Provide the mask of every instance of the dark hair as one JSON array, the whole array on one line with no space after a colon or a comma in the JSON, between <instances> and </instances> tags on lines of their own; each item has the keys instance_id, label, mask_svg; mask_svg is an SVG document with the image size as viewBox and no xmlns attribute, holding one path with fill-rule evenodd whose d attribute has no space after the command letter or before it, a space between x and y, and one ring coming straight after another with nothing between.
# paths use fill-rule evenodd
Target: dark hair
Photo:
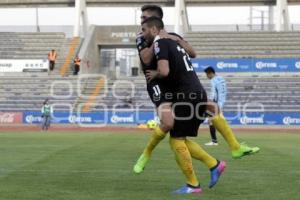
<instances>
[{"instance_id":1,"label":"dark hair","mask_svg":"<svg viewBox=\"0 0 300 200\"><path fill-rule=\"evenodd\" d=\"M203 71L206 73L211 73L215 74L215 71L213 67L209 66Z\"/></svg>"},{"instance_id":2,"label":"dark hair","mask_svg":"<svg viewBox=\"0 0 300 200\"><path fill-rule=\"evenodd\" d=\"M163 19L161 19L157 17L153 16L146 19L146 20L142 22L142 26L143 24L147 24L147 26L151 28L151 27L155 26L156 28L160 30L164 28L164 24L162 20Z\"/></svg>"},{"instance_id":3,"label":"dark hair","mask_svg":"<svg viewBox=\"0 0 300 200\"><path fill-rule=\"evenodd\" d=\"M44 104L48 103L49 99L50 98L46 98L43 103Z\"/></svg>"},{"instance_id":4,"label":"dark hair","mask_svg":"<svg viewBox=\"0 0 300 200\"><path fill-rule=\"evenodd\" d=\"M157 18L158 16L161 20L163 17L163 11L161 7L157 5L145 5L141 7L141 10L142 12L147 11L154 12L156 16Z\"/></svg>"}]
</instances>

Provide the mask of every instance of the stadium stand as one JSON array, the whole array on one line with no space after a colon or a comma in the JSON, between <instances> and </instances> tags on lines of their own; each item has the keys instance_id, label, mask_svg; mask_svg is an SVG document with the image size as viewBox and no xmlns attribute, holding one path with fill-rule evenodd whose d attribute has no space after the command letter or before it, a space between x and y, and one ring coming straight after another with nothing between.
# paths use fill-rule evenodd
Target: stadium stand
<instances>
[{"instance_id":1,"label":"stadium stand","mask_svg":"<svg viewBox=\"0 0 300 200\"><path fill-rule=\"evenodd\" d=\"M300 51L300 32L261 32L189 32L184 36L194 47L197 51L198 58L217 58L221 59L226 58L298 58ZM300 110L298 98L299 94L295 88L299 87L298 75L294 75L290 73L279 73L275 74L261 73L236 73L223 74L227 78L229 88L228 101L225 108L228 112L236 110L239 103L243 106L247 103L260 103L264 105L265 110L272 112L279 112ZM97 98L93 103L106 105L109 108L117 107L122 108L129 108L134 105L141 109L148 110L153 108L145 89L145 82L142 76L131 78L123 76L118 79L118 81L129 81L129 84L120 84L114 80L108 80L108 90L105 97ZM90 79L82 92L85 96L94 96L98 79ZM76 110L79 105L83 105L87 102L88 98L83 98L79 96L74 106ZM199 74L201 80L207 89L209 89L209 85L206 78ZM89 111L100 111L104 106L98 105L89 109ZM109 37L104 40L95 42L99 45L106 45L110 38ZM130 95L130 83L134 83L135 87L134 95ZM103 34L102 27L97 27L98 35ZM134 39L125 44L134 46ZM121 41L117 42L113 39L113 45L119 44L123 45ZM113 88L117 89L118 98L113 93ZM126 32L121 28L113 32ZM100 89L99 94L104 93ZM132 32L130 28L127 32ZM138 28L133 28L132 30L136 30ZM272 100L269 100L271 96Z\"/></svg>"},{"instance_id":2,"label":"stadium stand","mask_svg":"<svg viewBox=\"0 0 300 200\"><path fill-rule=\"evenodd\" d=\"M6 75L0 79L0 111L39 111L44 100L48 98L52 104L57 104L55 106L55 110L66 110L70 109L66 104L73 105L76 99L76 94L70 94L68 84L63 84L60 76L56 76L38 75L31 74L25 75L14 75ZM76 78L69 77L64 79L65 82L67 80L70 84L76 85ZM54 92L53 92L55 96L51 95L51 86ZM53 84L56 82L58 84Z\"/></svg>"},{"instance_id":3,"label":"stadium stand","mask_svg":"<svg viewBox=\"0 0 300 200\"><path fill-rule=\"evenodd\" d=\"M16 73L6 72L1 74L0 83L0 111L31 111L40 110L43 101L47 98L49 98L52 104L61 104L54 107L57 110L66 110L70 109L66 104L73 105L76 100L77 96L75 93L69 94L69 90L70 86L76 85L77 78L70 76L71 72L70 70L67 71L64 78L61 77L60 72L61 66L71 66L73 57L68 57L70 54L70 46L74 46L73 39L67 38L65 37L64 33L0 33L0 59L47 59L48 52L52 49L56 49L58 54L58 58L56 62L56 66L53 72L49 76L48 73L36 72ZM77 51L80 45L80 38L77 44L77 47L73 51ZM60 81L66 81L70 84L63 82Z\"/></svg>"},{"instance_id":4,"label":"stadium stand","mask_svg":"<svg viewBox=\"0 0 300 200\"><path fill-rule=\"evenodd\" d=\"M197 56L200 58L298 58L300 54L300 32L269 32L262 32L190 32L185 35L186 40L190 42L193 46L197 52Z\"/></svg>"},{"instance_id":5,"label":"stadium stand","mask_svg":"<svg viewBox=\"0 0 300 200\"><path fill-rule=\"evenodd\" d=\"M295 58L299 58L300 48L300 32L189 32L184 37L193 45L197 52L198 58ZM300 111L299 100L300 94L297 89L300 85L299 74L285 73L223 73L228 83L228 101L225 107L225 111L235 111L246 104L258 109L262 104L266 112L287 112ZM153 109L153 106L147 94L145 87L145 82L144 77L140 76L135 78L121 77L117 81L128 81L128 84L119 84L113 80L108 81L108 91L106 96L98 99L95 103L107 105L108 108L114 108L114 106L121 108L130 108L134 106L144 110ZM96 84L96 80L90 80L89 86L83 90L86 95L93 93ZM203 74L199 74L200 79L209 92L209 83L207 79ZM130 83L133 83L135 91L132 96L130 92ZM92 111L99 111L104 108L98 105L93 108ZM117 97L113 93L113 88L117 88ZM84 103L84 100L79 98L78 104Z\"/></svg>"},{"instance_id":6,"label":"stadium stand","mask_svg":"<svg viewBox=\"0 0 300 200\"><path fill-rule=\"evenodd\" d=\"M0 110L8 110L12 111L39 110L43 100L51 96L51 85L56 81L67 81L74 87L77 82L77 77L67 76L63 78L60 75L60 67L64 65L70 48L71 39L66 39L62 33L0 33L1 50L1 54L0 58L12 58L16 59L27 58L46 58L49 48L57 48L59 56L57 67L54 73L50 77L46 74L38 73L33 74L29 73L23 74L6 74L0 78ZM284 32L280 33L268 32L243 32L243 33L231 32L201 33L193 32L186 35L187 40L194 46L197 51L199 58L214 57L224 58L259 57L298 57L300 32ZM300 86L299 75L285 74L279 74L275 75L265 74L256 75L250 74L245 75L228 73L229 74L223 74L228 82L229 93L228 94L228 101L225 107L225 111L235 111L239 104L243 106L248 103L252 104L254 103L263 104L265 110L271 112L300 111L300 104L299 100L300 94L297 88ZM105 104L109 108L117 107L120 108L129 108L132 106L136 106L143 110L154 109L145 89L145 82L142 76L132 78L124 77L119 78L118 81L128 81L128 84L119 84L113 80L108 80L108 90L104 97L98 98L92 103L101 104ZM77 95L75 86L73 89L73 93L69 95L69 84L65 84L57 82L55 85L55 94L59 97L50 97L51 102L55 104L61 104L55 107L56 110L67 110L71 109L65 104L71 105L72 109L76 109L86 103L89 100L81 95ZM94 94L98 79L89 79L86 83L81 86L82 94L88 97L99 94ZM209 84L205 76L199 74L199 78L207 89L209 89ZM95 112L104 108L99 106L92 107L90 111ZM130 83L134 83L135 90L132 96L129 88L131 88ZM271 48L277 49L266 54L262 54L261 51L266 51ZM113 88L118 88L115 92L118 96L116 97L112 91ZM99 93L105 92L100 88ZM286 50L286 54L281 53Z\"/></svg>"},{"instance_id":7,"label":"stadium stand","mask_svg":"<svg viewBox=\"0 0 300 200\"><path fill-rule=\"evenodd\" d=\"M67 47L71 40L67 39L63 33L20 33L2 32L0 35L0 59L47 59L47 55L52 48L57 50L58 57L56 62L56 66L60 66L63 62L65 57L68 51Z\"/></svg>"},{"instance_id":8,"label":"stadium stand","mask_svg":"<svg viewBox=\"0 0 300 200\"><path fill-rule=\"evenodd\" d=\"M266 112L291 112L300 111L300 91L296 89L300 86L299 75L255 75L244 75L222 74L226 79L228 83L228 100L225 107L225 111L236 111L246 105L247 105L252 109L260 109L262 104ZM96 102L99 104L103 103L109 108L114 108L115 105L118 108L131 108L132 105L142 110L154 109L146 91L145 85L145 81L143 77L135 78L124 78L120 79L124 82L128 81L128 85L124 84L122 86L117 82L109 81L109 85L107 95ZM207 79L204 75L198 75L205 88L209 91L209 83ZM133 96L129 88L130 82L135 84ZM100 106L96 106L92 111L98 111L103 108ZM114 93L118 95L113 95L112 88L118 88Z\"/></svg>"}]
</instances>

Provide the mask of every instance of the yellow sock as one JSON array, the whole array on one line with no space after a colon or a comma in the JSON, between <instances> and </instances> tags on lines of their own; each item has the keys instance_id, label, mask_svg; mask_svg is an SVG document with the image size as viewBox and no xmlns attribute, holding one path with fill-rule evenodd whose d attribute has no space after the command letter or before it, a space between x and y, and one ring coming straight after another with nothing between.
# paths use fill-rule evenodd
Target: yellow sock
<instances>
[{"instance_id":1,"label":"yellow sock","mask_svg":"<svg viewBox=\"0 0 300 200\"><path fill-rule=\"evenodd\" d=\"M187 139L186 140L185 142L191 155L193 158L201 161L206 164L209 169L210 169L216 166L217 164L217 159L216 159L210 155L197 143L191 140Z\"/></svg>"},{"instance_id":2,"label":"yellow sock","mask_svg":"<svg viewBox=\"0 0 300 200\"><path fill-rule=\"evenodd\" d=\"M185 140L183 139L178 139L170 137L170 145L175 154L176 160L178 164L181 169L187 180L187 183L193 186L197 186L200 184L199 183L193 169L192 160L190 153L185 143Z\"/></svg>"},{"instance_id":3,"label":"yellow sock","mask_svg":"<svg viewBox=\"0 0 300 200\"><path fill-rule=\"evenodd\" d=\"M240 147L240 145L231 129L226 120L221 114L219 114L214 117L213 117L211 121L216 129L220 132L226 141L229 145L232 151L233 150L238 150Z\"/></svg>"},{"instance_id":4,"label":"yellow sock","mask_svg":"<svg viewBox=\"0 0 300 200\"><path fill-rule=\"evenodd\" d=\"M167 133L163 132L159 126L157 126L153 131L152 135L147 145L144 150L143 154L147 157L150 157L152 152L157 145L161 140L163 140Z\"/></svg>"}]
</instances>

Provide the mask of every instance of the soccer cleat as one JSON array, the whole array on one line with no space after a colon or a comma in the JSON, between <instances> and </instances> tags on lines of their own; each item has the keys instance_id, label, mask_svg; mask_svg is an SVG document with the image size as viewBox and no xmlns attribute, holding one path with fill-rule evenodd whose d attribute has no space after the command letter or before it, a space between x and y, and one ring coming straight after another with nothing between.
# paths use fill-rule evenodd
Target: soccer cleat
<instances>
[{"instance_id":1,"label":"soccer cleat","mask_svg":"<svg viewBox=\"0 0 300 200\"><path fill-rule=\"evenodd\" d=\"M176 194L184 194L197 193L201 193L202 191L201 187L200 186L196 187L190 186L191 185L186 185L182 187L175 191L173 192Z\"/></svg>"},{"instance_id":2,"label":"soccer cleat","mask_svg":"<svg viewBox=\"0 0 300 200\"><path fill-rule=\"evenodd\" d=\"M218 161L218 165L215 168L211 170L211 179L209 184L209 188L215 187L213 186L216 185L222 173L224 172L226 165L225 161L220 161L219 163Z\"/></svg>"},{"instance_id":3,"label":"soccer cleat","mask_svg":"<svg viewBox=\"0 0 300 200\"><path fill-rule=\"evenodd\" d=\"M245 144L241 144L239 149L237 150L232 151L232 157L235 158L240 158L246 155L249 155L254 154L258 152L259 152L260 148L258 147L249 147L249 146Z\"/></svg>"},{"instance_id":4,"label":"soccer cleat","mask_svg":"<svg viewBox=\"0 0 300 200\"><path fill-rule=\"evenodd\" d=\"M217 146L219 144L216 142L212 142L212 141L204 144L207 146Z\"/></svg>"},{"instance_id":5,"label":"soccer cleat","mask_svg":"<svg viewBox=\"0 0 300 200\"><path fill-rule=\"evenodd\" d=\"M260 148L258 147L252 147L252 150L250 154L254 154L260 151Z\"/></svg>"},{"instance_id":6,"label":"soccer cleat","mask_svg":"<svg viewBox=\"0 0 300 200\"><path fill-rule=\"evenodd\" d=\"M142 173L145 167L145 166L149 159L148 157L144 156L144 154L142 154L139 158L134 166L133 171L137 174L138 174Z\"/></svg>"}]
</instances>

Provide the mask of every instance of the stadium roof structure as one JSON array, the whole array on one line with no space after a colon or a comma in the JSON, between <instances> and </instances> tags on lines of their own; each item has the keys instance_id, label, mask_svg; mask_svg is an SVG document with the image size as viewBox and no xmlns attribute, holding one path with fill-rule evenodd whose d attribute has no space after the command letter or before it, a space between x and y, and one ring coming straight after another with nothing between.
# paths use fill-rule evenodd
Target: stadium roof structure
<instances>
[{"instance_id":1,"label":"stadium roof structure","mask_svg":"<svg viewBox=\"0 0 300 200\"><path fill-rule=\"evenodd\" d=\"M0 0L0 7L51 7L51 6L55 7L59 6L64 7L73 7L75 4L75 0ZM198 6L209 5L218 6L251 5L275 5L277 0L185 0L187 6ZM132 5L140 6L143 4L157 4L167 6L175 6L175 0L86 0L87 6L134 6ZM300 0L288 0L288 4L300 4Z\"/></svg>"},{"instance_id":2,"label":"stadium roof structure","mask_svg":"<svg viewBox=\"0 0 300 200\"><path fill-rule=\"evenodd\" d=\"M28 8L37 7L52 7L56 6L63 7L75 7L75 21L73 37L79 37L80 23L81 19L83 22L84 35L86 35L89 26L87 16L87 6L105 6L109 7L120 6L126 7L139 6L147 4L156 4L164 6L175 6L175 21L174 32L181 34L190 30L187 11L187 6L198 6L202 5L221 6L228 6L251 5L265 5L271 7L276 6L278 10L277 15L276 30L281 31L285 30L286 32L289 28L289 23L288 4L300 4L300 0L0 0L0 7L30 7ZM273 16L271 9L270 10L270 16Z\"/></svg>"}]
</instances>

